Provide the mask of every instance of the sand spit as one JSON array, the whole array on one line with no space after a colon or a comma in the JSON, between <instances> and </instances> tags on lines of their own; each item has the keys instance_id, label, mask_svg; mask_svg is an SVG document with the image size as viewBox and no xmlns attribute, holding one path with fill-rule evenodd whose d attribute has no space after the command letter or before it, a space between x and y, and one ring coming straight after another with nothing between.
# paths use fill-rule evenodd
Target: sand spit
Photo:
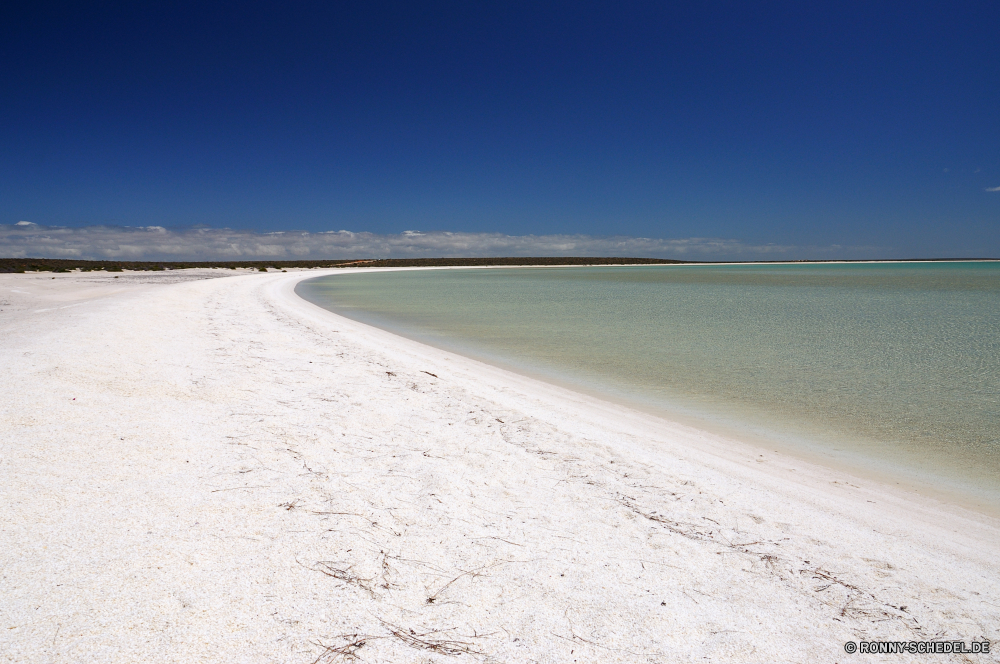
<instances>
[{"instance_id":1,"label":"sand spit","mask_svg":"<svg viewBox=\"0 0 1000 664\"><path fill-rule=\"evenodd\" d=\"M0 661L233 662L704 662L997 661L998 655L848 655L843 643L864 640L994 640L1000 620L1000 525L997 521L581 396L345 320L295 297L296 280L321 272L252 274L202 270L145 274L0 275L0 499Z\"/></svg>"}]
</instances>

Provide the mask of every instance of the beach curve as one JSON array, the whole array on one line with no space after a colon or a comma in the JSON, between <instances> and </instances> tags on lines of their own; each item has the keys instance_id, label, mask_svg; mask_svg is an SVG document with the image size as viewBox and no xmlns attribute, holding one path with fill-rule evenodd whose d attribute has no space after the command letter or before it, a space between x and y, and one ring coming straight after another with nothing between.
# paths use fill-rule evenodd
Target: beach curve
<instances>
[{"instance_id":1,"label":"beach curve","mask_svg":"<svg viewBox=\"0 0 1000 664\"><path fill-rule=\"evenodd\" d=\"M318 271L227 276L207 270L147 275L0 275L5 400L0 455L3 575L0 590L0 651L11 661L192 661L231 658L249 661L436 661L458 656L474 661L838 661L848 640L989 639L1000 620L996 577L1000 536L997 520L646 415L411 341L332 314L294 295L294 284Z\"/></svg>"}]
</instances>

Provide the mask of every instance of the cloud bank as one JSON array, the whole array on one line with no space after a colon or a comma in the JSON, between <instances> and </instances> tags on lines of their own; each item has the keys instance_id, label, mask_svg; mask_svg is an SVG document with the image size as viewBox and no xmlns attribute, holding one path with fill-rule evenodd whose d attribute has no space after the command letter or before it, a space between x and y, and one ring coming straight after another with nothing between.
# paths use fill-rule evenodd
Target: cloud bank
<instances>
[{"instance_id":1,"label":"cloud bank","mask_svg":"<svg viewBox=\"0 0 1000 664\"><path fill-rule=\"evenodd\" d=\"M875 250L871 247L805 247L771 244L750 244L733 239L705 238L662 239L624 236L554 235L508 235L497 233L429 232L408 231L391 235L349 231L305 232L301 231L261 232L234 229L95 226L77 228L45 226L27 222L0 226L0 257L19 258L61 258L103 260L285 260L375 258L538 256L604 256L670 258L686 260L774 260L812 258L865 258Z\"/></svg>"},{"instance_id":2,"label":"cloud bank","mask_svg":"<svg viewBox=\"0 0 1000 664\"><path fill-rule=\"evenodd\" d=\"M998 187L986 188L985 191L990 192L1000 192L1000 186L996 186Z\"/></svg>"}]
</instances>

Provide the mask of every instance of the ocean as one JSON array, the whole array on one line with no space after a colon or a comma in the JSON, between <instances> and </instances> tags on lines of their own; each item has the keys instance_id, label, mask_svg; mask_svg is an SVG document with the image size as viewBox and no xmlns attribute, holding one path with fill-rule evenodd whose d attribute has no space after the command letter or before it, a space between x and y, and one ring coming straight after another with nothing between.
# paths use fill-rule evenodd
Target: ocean
<instances>
[{"instance_id":1,"label":"ocean","mask_svg":"<svg viewBox=\"0 0 1000 664\"><path fill-rule=\"evenodd\" d=\"M298 295L338 314L426 343L682 422L786 452L996 511L1000 500L1000 262L937 262L933 263L885 263L456 269L354 272L307 280L298 285Z\"/></svg>"}]
</instances>

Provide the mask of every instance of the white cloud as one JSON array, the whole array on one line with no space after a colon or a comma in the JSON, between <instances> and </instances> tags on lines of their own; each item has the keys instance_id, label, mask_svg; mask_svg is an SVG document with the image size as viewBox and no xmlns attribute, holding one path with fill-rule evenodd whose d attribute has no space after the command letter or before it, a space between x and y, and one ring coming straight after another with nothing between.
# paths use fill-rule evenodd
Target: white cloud
<instances>
[{"instance_id":1,"label":"white cloud","mask_svg":"<svg viewBox=\"0 0 1000 664\"><path fill-rule=\"evenodd\" d=\"M990 192L1000 192L1000 186L996 186L998 187L986 188L985 191Z\"/></svg>"},{"instance_id":2,"label":"white cloud","mask_svg":"<svg viewBox=\"0 0 1000 664\"><path fill-rule=\"evenodd\" d=\"M498 233L422 232L412 230L390 235L341 230L320 232L286 231L263 233L234 229L95 226L77 228L45 226L27 222L0 226L0 257L62 258L120 260L293 260L320 259L514 256L602 256L671 258L693 260L755 260L817 258L850 258L869 257L876 250L872 247L809 247L773 244L749 244L735 239L705 238L662 239L625 236L555 235L509 235Z\"/></svg>"}]
</instances>

